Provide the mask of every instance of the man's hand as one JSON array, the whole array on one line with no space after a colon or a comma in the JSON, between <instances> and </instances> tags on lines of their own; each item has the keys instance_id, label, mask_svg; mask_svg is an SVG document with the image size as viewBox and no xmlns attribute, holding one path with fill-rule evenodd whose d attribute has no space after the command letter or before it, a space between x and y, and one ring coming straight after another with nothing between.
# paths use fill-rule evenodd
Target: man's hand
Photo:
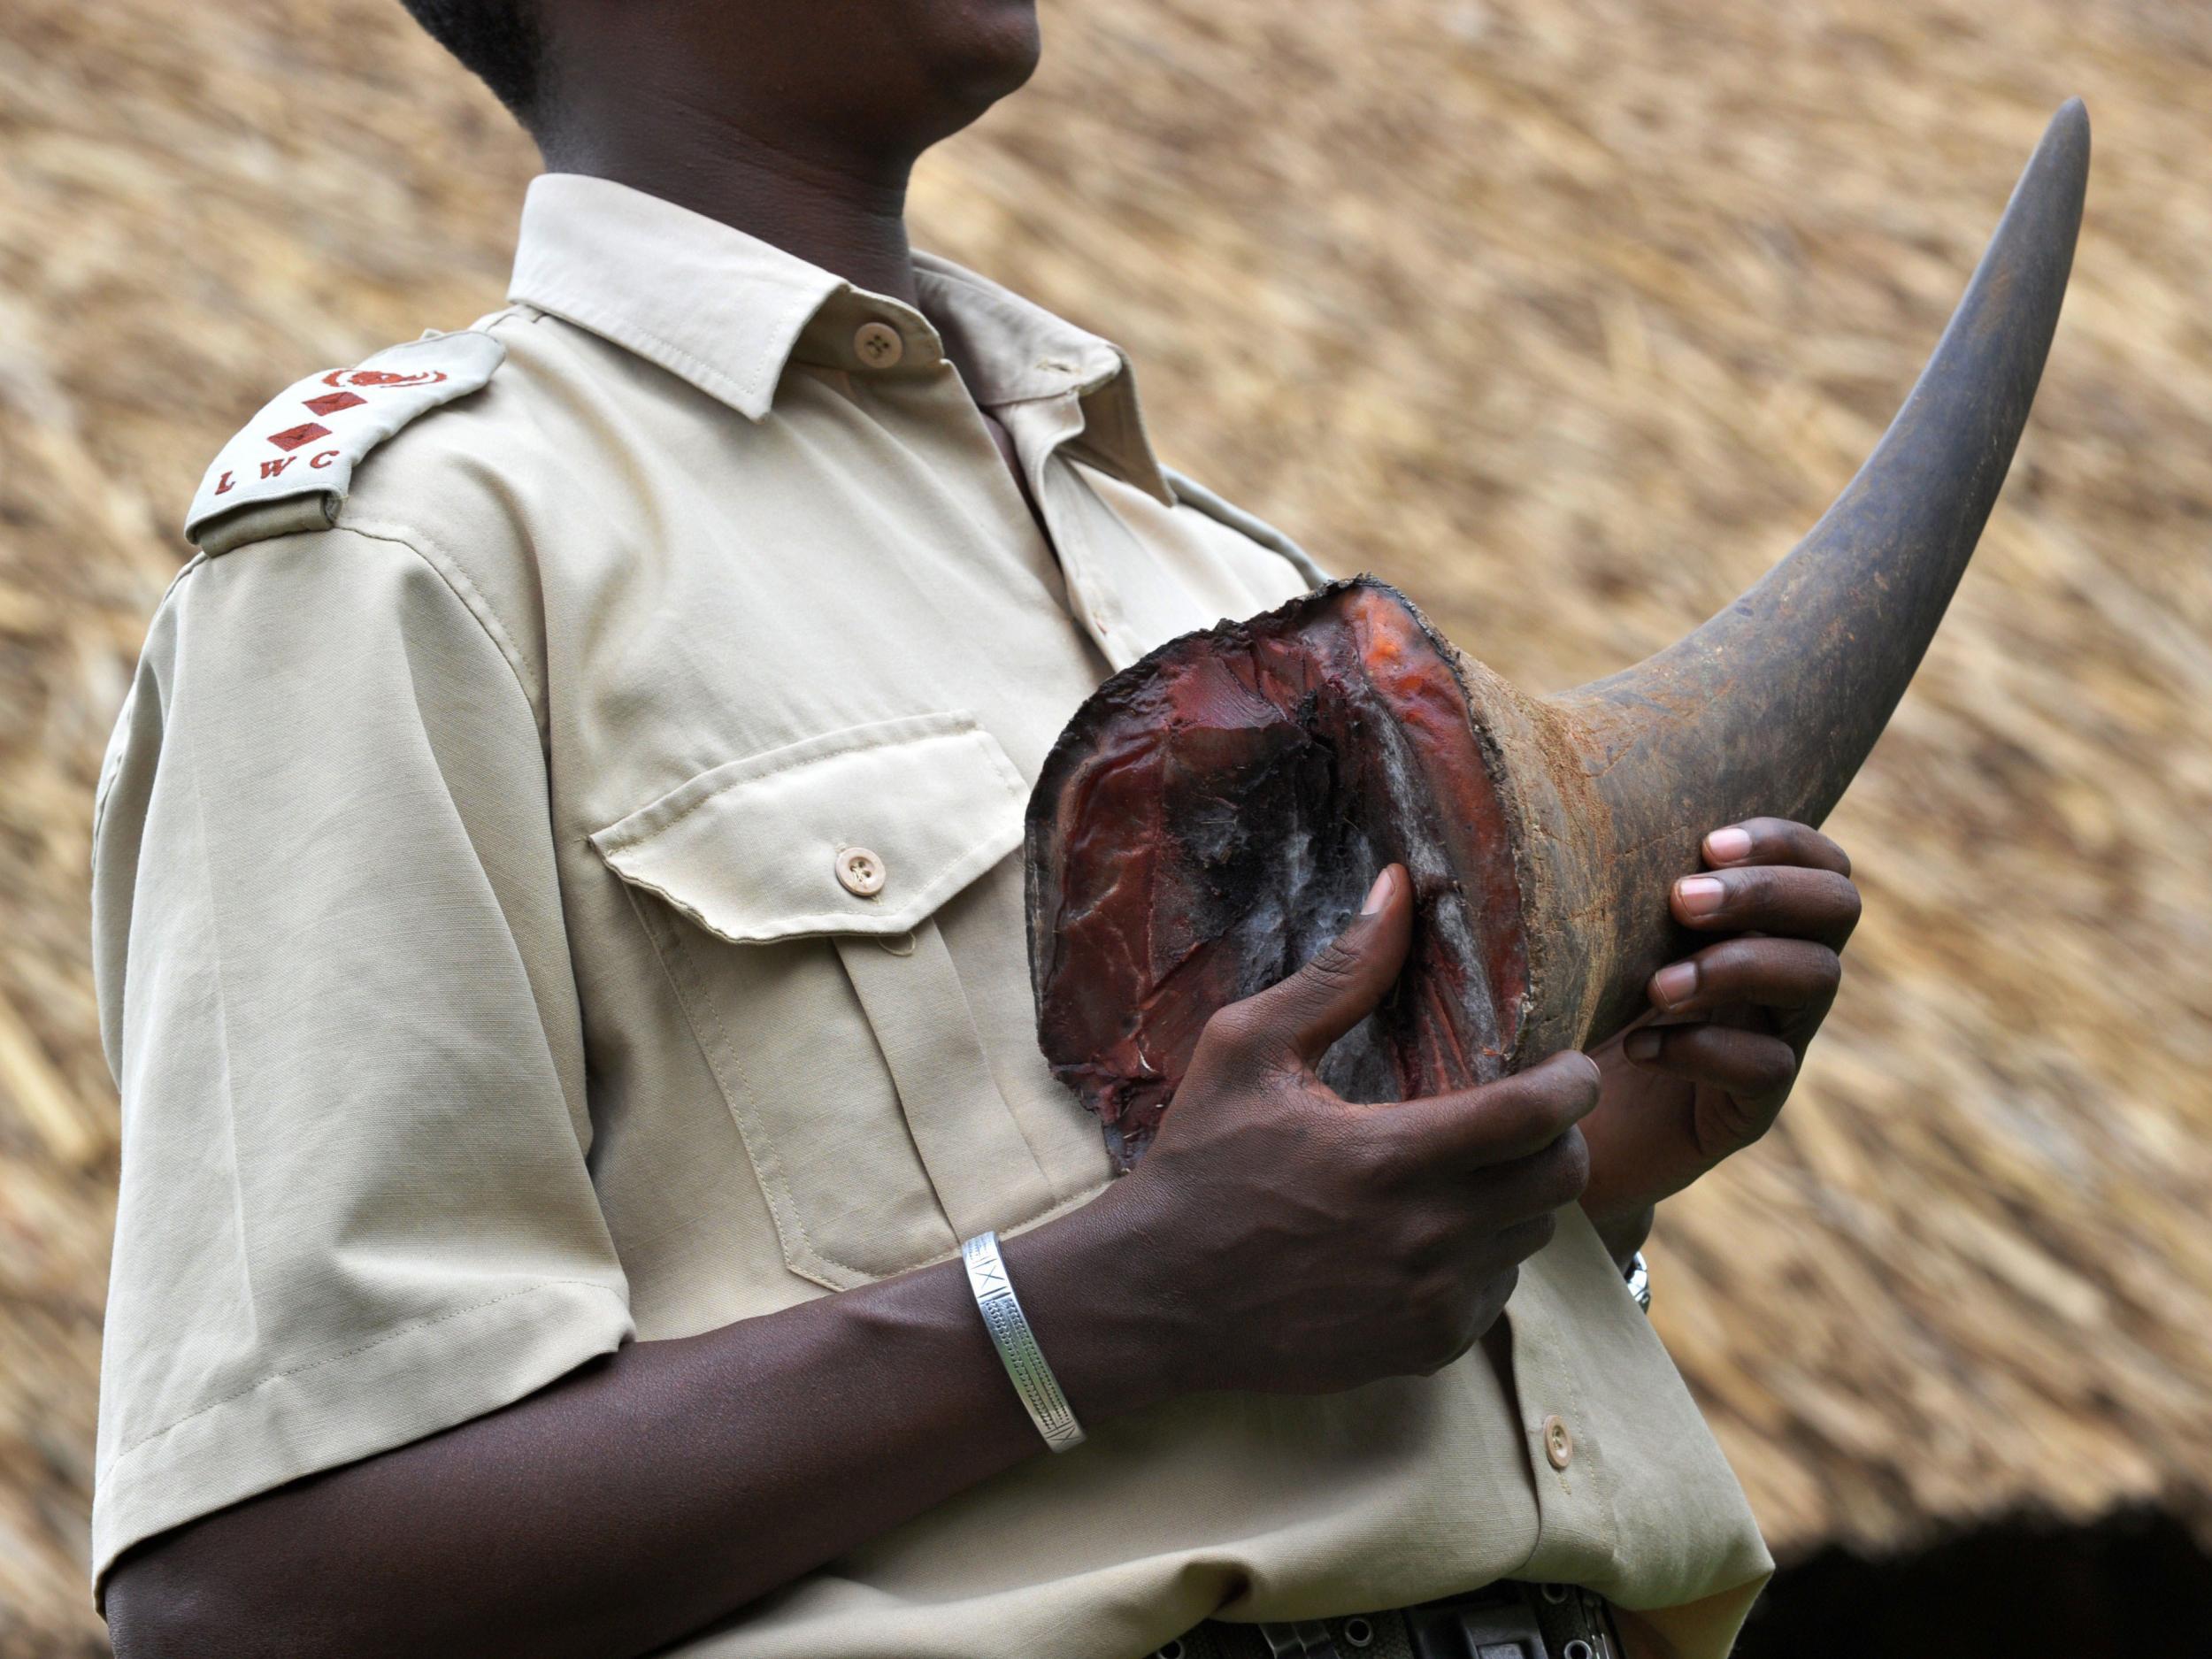
<instances>
[{"instance_id":1,"label":"man's hand","mask_svg":"<svg viewBox=\"0 0 2212 1659\"><path fill-rule=\"evenodd\" d=\"M1130 1395L1235 1389L1310 1394L1341 1390L1385 1376L1432 1373L1465 1353L1494 1322L1517 1282L1518 1265L1553 1237L1553 1211L1580 1195L1587 1159L1576 1124L1597 1100L1598 1075L1588 1056L1571 1052L1488 1087L1387 1105L1348 1104L1318 1079L1313 1068L1329 1047L1367 1014L1396 981L1413 926L1409 880L1394 864L1378 881L1365 912L1306 967L1271 989L1223 1010L1210 1021L1158 1137L1136 1171L1082 1211L1008 1245L1011 1272L1079 1415ZM1130 1315L1126 1338L1111 1340L1122 1308ZM1079 1261L1086 1277L1071 1280L1056 1265ZM1106 1241L1069 1253L1093 1233Z\"/></svg>"},{"instance_id":2,"label":"man's hand","mask_svg":"<svg viewBox=\"0 0 2212 1659\"><path fill-rule=\"evenodd\" d=\"M1833 1002L1842 971L1839 953L1859 918L1861 906L1847 856L1834 841L1808 826L1775 818L1757 818L1712 832L1702 844L1709 873L1684 877L1671 890L1671 913L1686 928L1727 936L1655 974L1648 987L1654 1015L1594 1052L1603 1078L1599 1106L1581 1125L1590 1148L1592 1172L1583 1205L1617 1256L1626 1257L1647 1233L1653 1206L1763 1134L1781 1110L1808 1045Z\"/></svg>"}]
</instances>

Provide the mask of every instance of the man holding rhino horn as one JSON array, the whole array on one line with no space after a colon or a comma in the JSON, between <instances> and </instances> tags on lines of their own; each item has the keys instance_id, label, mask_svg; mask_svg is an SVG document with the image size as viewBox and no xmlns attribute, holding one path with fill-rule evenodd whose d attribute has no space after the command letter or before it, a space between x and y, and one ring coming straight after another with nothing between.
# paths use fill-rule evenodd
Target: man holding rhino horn
<instances>
[{"instance_id":1,"label":"man holding rhino horn","mask_svg":"<svg viewBox=\"0 0 2212 1659\"><path fill-rule=\"evenodd\" d=\"M200 549L160 605L102 776L96 830L96 967L126 1116L95 1520L96 1578L120 1659L174 1655L643 1655L720 1659L1125 1659L1204 1655L1719 1659L1771 1569L1735 1481L1628 1282L1657 1204L1760 1137L1834 995L1858 909L1846 856L1816 822L1901 692L1955 580L2025 414L2065 276L2087 129L2061 113L1955 329L1880 455L1798 556L1779 626L1885 603L1868 658L1831 665L1809 633L1796 702L1696 733L1664 801L1607 803L1634 847L1575 841L1594 820L1569 798L1505 879L1525 882L1527 1041L1489 1079L1386 1102L1350 1101L1322 1079L1325 1055L1382 1006L1432 926L1440 896L1474 882L1410 852L1340 872L1326 946L1220 1005L1160 1003L1192 1036L1141 1161L1118 1158L1040 1048L1022 837L1033 788L1068 722L1108 678L1221 619L1302 599L1325 579L1292 542L1164 468L1120 350L979 276L908 248L903 194L914 162L1027 79L1039 50L1029 0L407 0L518 114L544 152L521 219L510 304L280 393L216 458L187 532ZM1574 881L1645 870L1571 918L1543 909ZM1835 572L1863 551L1895 567L1863 593ZM1786 783L1833 718L1822 780ZM1736 720L1747 671L1698 700Z\"/></svg>"}]
</instances>

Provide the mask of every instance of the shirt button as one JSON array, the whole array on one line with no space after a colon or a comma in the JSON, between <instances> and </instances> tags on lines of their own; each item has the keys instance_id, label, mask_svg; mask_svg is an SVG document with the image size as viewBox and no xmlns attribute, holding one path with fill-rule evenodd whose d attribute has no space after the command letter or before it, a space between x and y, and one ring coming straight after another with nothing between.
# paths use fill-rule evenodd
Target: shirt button
<instances>
[{"instance_id":1,"label":"shirt button","mask_svg":"<svg viewBox=\"0 0 2212 1659\"><path fill-rule=\"evenodd\" d=\"M865 848L848 847L836 853L834 865L837 879L849 893L862 898L872 898L882 891L886 879L886 867L877 854Z\"/></svg>"},{"instance_id":2,"label":"shirt button","mask_svg":"<svg viewBox=\"0 0 2212 1659\"><path fill-rule=\"evenodd\" d=\"M1573 1453L1573 1438L1567 1425L1560 1417L1552 1414L1544 1420L1541 1432L1547 1457L1555 1469L1563 1471L1570 1465Z\"/></svg>"},{"instance_id":3,"label":"shirt button","mask_svg":"<svg viewBox=\"0 0 2212 1659\"><path fill-rule=\"evenodd\" d=\"M897 330L879 320L871 320L859 326L854 336L854 349L862 363L872 368L887 369L895 366L903 356L904 346L902 338Z\"/></svg>"}]
</instances>

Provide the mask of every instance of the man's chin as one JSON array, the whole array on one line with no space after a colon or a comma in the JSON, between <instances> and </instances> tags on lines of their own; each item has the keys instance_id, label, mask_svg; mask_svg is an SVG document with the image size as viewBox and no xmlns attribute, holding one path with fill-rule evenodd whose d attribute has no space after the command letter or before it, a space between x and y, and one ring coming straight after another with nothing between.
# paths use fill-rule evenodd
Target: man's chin
<instances>
[{"instance_id":1,"label":"man's chin","mask_svg":"<svg viewBox=\"0 0 2212 1659\"><path fill-rule=\"evenodd\" d=\"M948 51L941 66L941 84L958 88L973 120L995 103L1019 89L1033 77L1041 57L1041 37L1034 0L965 0L966 24L955 48Z\"/></svg>"}]
</instances>

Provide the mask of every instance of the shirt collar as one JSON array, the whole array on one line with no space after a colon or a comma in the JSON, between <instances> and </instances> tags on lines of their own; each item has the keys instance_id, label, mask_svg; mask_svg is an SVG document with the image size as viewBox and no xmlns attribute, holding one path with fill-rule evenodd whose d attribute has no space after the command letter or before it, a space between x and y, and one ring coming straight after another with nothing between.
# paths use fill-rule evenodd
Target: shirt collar
<instances>
[{"instance_id":1,"label":"shirt collar","mask_svg":"<svg viewBox=\"0 0 2212 1659\"><path fill-rule=\"evenodd\" d=\"M913 373L933 370L943 360L943 341L927 317L895 298L871 292L741 231L625 185L580 174L544 173L531 182L525 202L509 297L583 327L672 372L756 422L769 416L786 367L794 360L858 373ZM956 338L977 374L972 394L987 407L1076 395L1085 415L1081 448L1110 470L1165 503L1173 497L1148 442L1127 359L1118 348L949 261L918 252L914 257L924 304ZM873 320L897 329L906 348L896 371L871 370L852 345L856 330Z\"/></svg>"}]
</instances>

